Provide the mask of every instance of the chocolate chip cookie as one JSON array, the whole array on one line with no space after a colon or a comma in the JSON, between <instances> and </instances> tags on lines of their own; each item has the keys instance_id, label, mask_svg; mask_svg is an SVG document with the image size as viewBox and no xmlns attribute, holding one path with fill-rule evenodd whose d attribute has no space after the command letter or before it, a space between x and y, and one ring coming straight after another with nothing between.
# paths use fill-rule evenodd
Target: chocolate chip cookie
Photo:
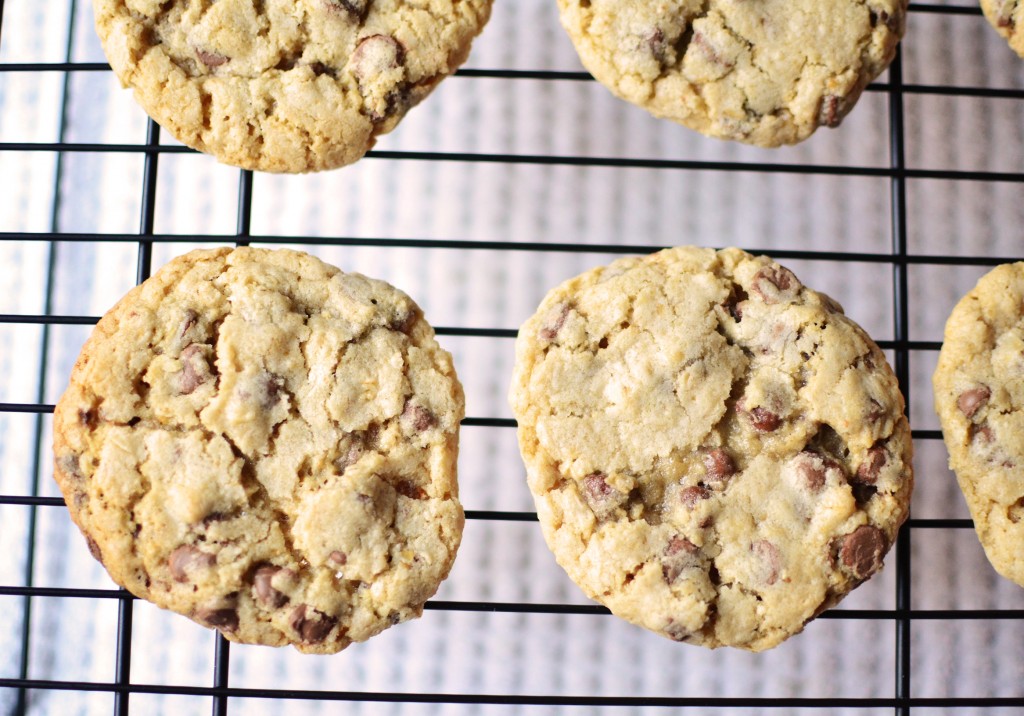
<instances>
[{"instance_id":1,"label":"chocolate chip cookie","mask_svg":"<svg viewBox=\"0 0 1024 716\"><path fill-rule=\"evenodd\" d=\"M912 487L911 438L898 383L879 348L831 299L804 286L792 272L772 261L731 248L719 252L683 246L642 258L627 258L583 274L552 290L519 332L510 401L519 425L519 442L544 535L561 566L585 592L623 618L675 640L712 647L727 645L757 651L777 645L878 570L907 514Z\"/></svg>"},{"instance_id":2,"label":"chocolate chip cookie","mask_svg":"<svg viewBox=\"0 0 1024 716\"><path fill-rule=\"evenodd\" d=\"M986 18L1002 37L1006 39L1011 47L1019 56L1024 57L1024 3L1019 0L981 0L980 4Z\"/></svg>"},{"instance_id":3,"label":"chocolate chip cookie","mask_svg":"<svg viewBox=\"0 0 1024 716\"><path fill-rule=\"evenodd\" d=\"M671 0L656 3L643 0L558 0L562 21L585 67L617 96L640 106L658 117L670 119L705 134L767 147L796 143L808 137L820 126L836 127L855 104L865 86L889 65L905 26L906 0L712 0L702 3Z\"/></svg>"},{"instance_id":4,"label":"chocolate chip cookie","mask_svg":"<svg viewBox=\"0 0 1024 716\"><path fill-rule=\"evenodd\" d=\"M1024 396L1024 262L999 266L987 274L955 307L946 324L944 340L933 380L935 403L952 467L964 494L980 541L989 560L999 573L1024 587Z\"/></svg>"},{"instance_id":5,"label":"chocolate chip cookie","mask_svg":"<svg viewBox=\"0 0 1024 716\"><path fill-rule=\"evenodd\" d=\"M460 542L464 519L456 479L458 432L465 402L448 353L440 348L420 310L409 297L384 282L341 271L299 251L227 248L196 251L175 259L125 297L101 319L82 350L54 416L55 475L73 519L113 579L134 594L218 630L231 640L253 644L294 645L302 652L332 653L419 614L448 573Z\"/></svg>"},{"instance_id":6,"label":"chocolate chip cookie","mask_svg":"<svg viewBox=\"0 0 1024 716\"><path fill-rule=\"evenodd\" d=\"M267 0L258 3L245 0L94 0L96 27L109 62L124 86L131 87L144 110L184 144L215 156L222 162L250 169L279 172L301 172L328 169L352 163L372 148L378 136L392 130L406 113L467 58L471 42L488 19L492 0L424 0Z\"/></svg>"}]
</instances>

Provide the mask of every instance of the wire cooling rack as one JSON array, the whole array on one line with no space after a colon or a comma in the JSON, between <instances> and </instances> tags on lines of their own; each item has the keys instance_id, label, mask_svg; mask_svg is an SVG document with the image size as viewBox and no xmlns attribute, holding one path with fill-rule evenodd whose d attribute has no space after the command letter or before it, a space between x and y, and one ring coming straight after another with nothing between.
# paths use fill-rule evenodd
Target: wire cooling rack
<instances>
[{"instance_id":1,"label":"wire cooling rack","mask_svg":"<svg viewBox=\"0 0 1024 716\"><path fill-rule=\"evenodd\" d=\"M337 713L397 714L646 713L686 707L688 713L1010 713L1024 709L1024 598L1020 589L994 575L979 548L954 482L930 405L930 375L951 306L989 266L1024 256L1024 68L971 5L912 3L908 37L890 71L871 86L843 127L774 153L707 140L616 101L580 70L549 0L501 0L469 63L355 167L309 177L271 177L223 167L172 142L119 91L92 35L89 7L75 0L0 0L0 285L0 477L0 713ZM87 554L52 483L49 453L50 414L88 329L118 296L168 259L196 245L251 244L303 247L342 267L390 279L420 302L454 356L469 399L459 471L469 523L456 568L423 617L328 659L235 645L117 590ZM786 261L810 285L835 295L888 353L904 390L914 430L918 486L912 511L883 572L783 646L761 655L679 646L622 623L587 601L565 579L540 541L504 401L515 329L552 284L612 257L685 243L742 246Z\"/></svg>"}]
</instances>

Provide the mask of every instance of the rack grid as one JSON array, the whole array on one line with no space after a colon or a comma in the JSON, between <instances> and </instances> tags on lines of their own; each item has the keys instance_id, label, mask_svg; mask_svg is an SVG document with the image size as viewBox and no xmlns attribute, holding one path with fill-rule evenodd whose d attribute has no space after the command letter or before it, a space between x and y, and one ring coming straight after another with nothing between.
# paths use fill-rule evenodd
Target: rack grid
<instances>
[{"instance_id":1,"label":"rack grid","mask_svg":"<svg viewBox=\"0 0 1024 716\"><path fill-rule=\"evenodd\" d=\"M389 691L238 687L229 682L232 652L227 641L216 636L209 685L169 685L135 681L131 674L135 598L122 589L38 586L35 582L37 522L42 511L63 509L63 502L40 487L49 476L47 434L53 388L47 381L51 334L56 326L91 326L97 316L54 314L57 256L64 248L78 244L117 243L137 247L136 281L144 281L152 271L154 248L184 243L327 246L438 251L608 255L651 252L664 245L356 236L296 236L253 233L254 174L237 172L237 218L234 234L180 234L156 232L157 197L161 165L166 157L193 152L177 144L162 142L160 128L149 119L144 143L85 142L67 139L69 85L77 75L110 72L106 63L75 61L73 49L77 0L71 0L63 62L0 62L0 78L19 73L33 75L56 74L62 78L64 102L56 142L0 141L0 157L15 152L55 158L54 191L48 231L3 231L0 242L40 243L46 246L46 283L41 314L0 314L0 324L40 327L41 355L34 401L0 403L2 414L29 414L34 420L30 486L26 494L0 494L0 507L21 507L29 512L23 581L0 585L0 597L15 598L21 621L20 640L4 647L18 651L17 673L0 675L0 692L14 693L13 714L29 713L36 694L53 691L102 692L110 696L110 710L121 716L133 711L133 696L151 694L207 697L215 715L226 714L236 699L448 705L504 705L528 711L530 707L567 707L572 714L615 708L675 708L795 710L849 709L854 713L882 709L905 715L939 709L1024 710L1024 692L1017 688L1008 696L933 696L912 691L912 628L915 623L936 620L1024 622L1024 609L917 609L912 599L912 544L916 536L935 531L970 531L971 521L961 517L911 518L901 532L887 568L895 572L893 608L836 609L821 615L820 620L862 620L889 623L893 630L894 666L890 696L852 697L596 695L584 693L436 693L395 688ZM873 251L772 248L775 259L882 265L891 271L891 339L878 342L890 355L911 411L912 355L937 353L939 341L912 339L911 266L988 267L1024 256L917 252L908 243L908 181L932 181L1012 186L1024 206L1024 172L970 169L933 169L908 166L905 105L908 97L979 98L1024 103L1024 89L946 84L908 84L903 82L903 60L899 55L883 80L868 86L867 94L885 98L888 127L888 162L883 166L706 159L684 159L548 154L375 150L363 162L492 164L665 172L861 177L886 180L889 194L889 251ZM115 601L117 616L114 679L101 682L33 677L31 665L33 608L41 598ZM143 156L140 211L137 233L80 233L60 230L61 199L69 190L61 178L65 160L75 153L121 153ZM487 600L435 599L428 603L427 612L468 612L609 618L607 610L596 605ZM461 69L449 83L472 81L539 82L553 85L593 82L588 74L573 70ZM514 326L452 326L437 328L439 336L477 338L501 343L501 350L511 350ZM536 522L530 510L475 509L468 504L467 519L472 522ZM981 13L976 7L912 2L910 16L934 15L977 20ZM510 418L473 416L465 419L465 427L510 431L516 425ZM914 428L913 437L919 443L942 442L938 430ZM0 42L19 28L0 24ZM0 23L6 4L0 0Z\"/></svg>"}]
</instances>

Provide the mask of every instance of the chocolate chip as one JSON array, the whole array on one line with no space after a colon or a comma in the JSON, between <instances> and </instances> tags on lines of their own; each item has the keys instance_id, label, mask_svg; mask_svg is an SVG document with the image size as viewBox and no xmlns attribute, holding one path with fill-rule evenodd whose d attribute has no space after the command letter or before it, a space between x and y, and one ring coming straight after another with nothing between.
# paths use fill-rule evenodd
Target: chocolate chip
<instances>
[{"instance_id":1,"label":"chocolate chip","mask_svg":"<svg viewBox=\"0 0 1024 716\"><path fill-rule=\"evenodd\" d=\"M325 0L328 9L339 11L343 11L347 13L357 20L364 20L371 0Z\"/></svg>"},{"instance_id":2,"label":"chocolate chip","mask_svg":"<svg viewBox=\"0 0 1024 716\"><path fill-rule=\"evenodd\" d=\"M734 462L727 452L720 448L716 448L704 452L702 459L706 471L707 481L717 486L723 486L736 471Z\"/></svg>"},{"instance_id":3,"label":"chocolate chip","mask_svg":"<svg viewBox=\"0 0 1024 716\"><path fill-rule=\"evenodd\" d=\"M393 487L399 494L411 499L422 500L428 498L428 493L421 487L417 485L411 480L404 479L395 481Z\"/></svg>"},{"instance_id":4,"label":"chocolate chip","mask_svg":"<svg viewBox=\"0 0 1024 716\"><path fill-rule=\"evenodd\" d=\"M92 537L87 535L86 537L87 545L90 553L98 562L103 563L102 554L101 550L98 544Z\"/></svg>"},{"instance_id":5,"label":"chocolate chip","mask_svg":"<svg viewBox=\"0 0 1024 716\"><path fill-rule=\"evenodd\" d=\"M333 78L336 77L336 71L322 62L318 61L314 61L308 65L313 73L317 76L327 75Z\"/></svg>"},{"instance_id":6,"label":"chocolate chip","mask_svg":"<svg viewBox=\"0 0 1024 716\"><path fill-rule=\"evenodd\" d=\"M239 624L239 618L237 610L233 607L199 607L195 613L195 618L208 626L221 630L232 632L237 631Z\"/></svg>"},{"instance_id":7,"label":"chocolate chip","mask_svg":"<svg viewBox=\"0 0 1024 716\"><path fill-rule=\"evenodd\" d=\"M229 58L216 52L208 51L197 49L196 52L201 62L210 68L215 68L223 65L229 61Z\"/></svg>"},{"instance_id":8,"label":"chocolate chip","mask_svg":"<svg viewBox=\"0 0 1024 716\"><path fill-rule=\"evenodd\" d=\"M740 286L735 284L730 288L730 293L723 305L733 319L738 322L742 321L743 305L749 298L748 293Z\"/></svg>"},{"instance_id":9,"label":"chocolate chip","mask_svg":"<svg viewBox=\"0 0 1024 716\"><path fill-rule=\"evenodd\" d=\"M548 314L545 323L538 332L539 338L547 342L553 342L564 325L570 310L569 305L563 303L558 306Z\"/></svg>"},{"instance_id":10,"label":"chocolate chip","mask_svg":"<svg viewBox=\"0 0 1024 716\"><path fill-rule=\"evenodd\" d=\"M260 405L265 409L269 409L275 406L281 399L285 386L285 381L283 377L270 372L263 372L258 379L257 388L257 394Z\"/></svg>"},{"instance_id":11,"label":"chocolate chip","mask_svg":"<svg viewBox=\"0 0 1024 716\"><path fill-rule=\"evenodd\" d=\"M344 566L347 562L347 555L339 550L334 550L329 554L328 561L339 566Z\"/></svg>"},{"instance_id":12,"label":"chocolate chip","mask_svg":"<svg viewBox=\"0 0 1024 716\"><path fill-rule=\"evenodd\" d=\"M280 573L291 571L284 568L272 565L266 565L257 569L253 577L253 585L257 600L269 608L279 608L289 601L289 597L272 586L272 579Z\"/></svg>"},{"instance_id":13,"label":"chocolate chip","mask_svg":"<svg viewBox=\"0 0 1024 716\"><path fill-rule=\"evenodd\" d=\"M178 378L178 392L182 395L189 395L211 378L209 367L206 361L202 345L193 343L185 347L181 352L180 359L182 366L182 370Z\"/></svg>"},{"instance_id":14,"label":"chocolate chip","mask_svg":"<svg viewBox=\"0 0 1024 716\"><path fill-rule=\"evenodd\" d=\"M671 585L686 568L699 566L699 548L688 539L679 535L675 535L669 541L663 552L662 559L662 570L665 581Z\"/></svg>"},{"instance_id":15,"label":"chocolate chip","mask_svg":"<svg viewBox=\"0 0 1024 716\"><path fill-rule=\"evenodd\" d=\"M399 612L395 610L388 613L388 621L391 626L398 625L401 621L401 616Z\"/></svg>"},{"instance_id":16,"label":"chocolate chip","mask_svg":"<svg viewBox=\"0 0 1024 716\"><path fill-rule=\"evenodd\" d=\"M84 480L85 476L81 470L79 461L80 455L73 453L69 453L60 457L57 462L57 469L65 473L69 476L78 481Z\"/></svg>"},{"instance_id":17,"label":"chocolate chip","mask_svg":"<svg viewBox=\"0 0 1024 716\"><path fill-rule=\"evenodd\" d=\"M365 82L382 73L399 67L404 64L404 48L398 40L391 36L380 34L375 34L362 38L359 42L351 57L352 73L361 83Z\"/></svg>"},{"instance_id":18,"label":"chocolate chip","mask_svg":"<svg viewBox=\"0 0 1024 716\"><path fill-rule=\"evenodd\" d=\"M178 335L179 338L183 338L190 329L195 325L198 318L197 312L191 309L186 309L184 312L183 318L179 328Z\"/></svg>"},{"instance_id":19,"label":"chocolate chip","mask_svg":"<svg viewBox=\"0 0 1024 716\"><path fill-rule=\"evenodd\" d=\"M337 623L337 619L329 616L303 603L294 609L289 620L291 628L298 633L303 641L310 644L317 644L323 642Z\"/></svg>"},{"instance_id":20,"label":"chocolate chip","mask_svg":"<svg viewBox=\"0 0 1024 716\"><path fill-rule=\"evenodd\" d=\"M839 555L842 563L857 579L865 579L877 571L881 566L886 547L886 538L879 528L869 525L862 525L843 538Z\"/></svg>"},{"instance_id":21,"label":"chocolate chip","mask_svg":"<svg viewBox=\"0 0 1024 716\"><path fill-rule=\"evenodd\" d=\"M887 459L887 453L881 445L870 448L865 458L858 467L856 472L850 481L871 485L875 484L882 468L885 464Z\"/></svg>"},{"instance_id":22,"label":"chocolate chip","mask_svg":"<svg viewBox=\"0 0 1024 716\"><path fill-rule=\"evenodd\" d=\"M437 419L428 409L411 401L407 401L400 417L403 425L415 432L423 432L437 425Z\"/></svg>"},{"instance_id":23,"label":"chocolate chip","mask_svg":"<svg viewBox=\"0 0 1024 716\"><path fill-rule=\"evenodd\" d=\"M760 269L753 278L752 289L766 304L774 304L792 300L796 295L801 287L800 283L793 273L786 268L777 264L772 263Z\"/></svg>"},{"instance_id":24,"label":"chocolate chip","mask_svg":"<svg viewBox=\"0 0 1024 716\"><path fill-rule=\"evenodd\" d=\"M781 420L778 415L763 407L755 407L750 413L751 422L754 428L760 432L771 432L777 429L781 425Z\"/></svg>"},{"instance_id":25,"label":"chocolate chip","mask_svg":"<svg viewBox=\"0 0 1024 716\"><path fill-rule=\"evenodd\" d=\"M749 550L755 555L761 564L760 575L765 584L770 585L775 584L778 578L781 566L781 555L777 546L773 543L767 540L759 540L752 543Z\"/></svg>"},{"instance_id":26,"label":"chocolate chip","mask_svg":"<svg viewBox=\"0 0 1024 716\"><path fill-rule=\"evenodd\" d=\"M702 32L694 32L692 42L706 59L713 64L725 69L730 69L734 67L734 63L722 57L714 46Z\"/></svg>"},{"instance_id":27,"label":"chocolate chip","mask_svg":"<svg viewBox=\"0 0 1024 716\"><path fill-rule=\"evenodd\" d=\"M185 582L189 580L190 573L198 569L208 569L216 564L216 556L202 551L193 545L182 545L172 551L168 558L168 566L174 580L178 582Z\"/></svg>"},{"instance_id":28,"label":"chocolate chip","mask_svg":"<svg viewBox=\"0 0 1024 716\"><path fill-rule=\"evenodd\" d=\"M78 417L80 424L91 428L96 426L97 414L93 409L78 409Z\"/></svg>"},{"instance_id":29,"label":"chocolate chip","mask_svg":"<svg viewBox=\"0 0 1024 716\"><path fill-rule=\"evenodd\" d=\"M832 128L838 127L841 123L843 117L841 113L841 101L838 96L829 94L824 96L821 101L821 105L819 113L819 121L821 125Z\"/></svg>"},{"instance_id":30,"label":"chocolate chip","mask_svg":"<svg viewBox=\"0 0 1024 716\"><path fill-rule=\"evenodd\" d=\"M664 634L671 639L678 642L683 642L694 635L687 629L670 618L663 630Z\"/></svg>"},{"instance_id":31,"label":"chocolate chip","mask_svg":"<svg viewBox=\"0 0 1024 716\"><path fill-rule=\"evenodd\" d=\"M797 457L796 469L801 479L810 491L817 492L821 490L825 484L827 467L825 461L818 455L808 451L803 451Z\"/></svg>"},{"instance_id":32,"label":"chocolate chip","mask_svg":"<svg viewBox=\"0 0 1024 716\"><path fill-rule=\"evenodd\" d=\"M680 499L687 508L692 509L701 501L708 499L711 494L709 490L700 486L690 486L681 490L679 494Z\"/></svg>"},{"instance_id":33,"label":"chocolate chip","mask_svg":"<svg viewBox=\"0 0 1024 716\"><path fill-rule=\"evenodd\" d=\"M1007 512L1007 517L1011 523L1018 524L1024 517L1024 496L1008 507Z\"/></svg>"},{"instance_id":34,"label":"chocolate chip","mask_svg":"<svg viewBox=\"0 0 1024 716\"><path fill-rule=\"evenodd\" d=\"M333 463L338 471L343 474L346 469L358 462L363 453L362 448L357 444L350 445L345 453L334 460Z\"/></svg>"},{"instance_id":35,"label":"chocolate chip","mask_svg":"<svg viewBox=\"0 0 1024 716\"><path fill-rule=\"evenodd\" d=\"M659 65L666 65L670 59L671 44L667 42L665 34L661 28L654 27L646 34L645 43L651 55Z\"/></svg>"},{"instance_id":36,"label":"chocolate chip","mask_svg":"<svg viewBox=\"0 0 1024 716\"><path fill-rule=\"evenodd\" d=\"M979 385L979 386L969 389L961 393L957 400L957 405L960 410L968 419L972 419L982 407L986 405L991 396L991 391L987 386Z\"/></svg>"},{"instance_id":37,"label":"chocolate chip","mask_svg":"<svg viewBox=\"0 0 1024 716\"><path fill-rule=\"evenodd\" d=\"M582 493L584 498L593 511L600 517L606 516L615 510L626 498L624 494L607 484L607 476L602 473L592 473L582 479Z\"/></svg>"}]
</instances>

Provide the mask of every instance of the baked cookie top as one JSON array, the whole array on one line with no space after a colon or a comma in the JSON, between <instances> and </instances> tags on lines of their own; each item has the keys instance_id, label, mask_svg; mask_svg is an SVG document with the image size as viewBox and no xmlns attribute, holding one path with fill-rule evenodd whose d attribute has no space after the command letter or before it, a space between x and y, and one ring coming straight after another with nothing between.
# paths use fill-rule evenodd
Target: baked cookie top
<instances>
[{"instance_id":1,"label":"baked cookie top","mask_svg":"<svg viewBox=\"0 0 1024 716\"><path fill-rule=\"evenodd\" d=\"M358 160L374 145L377 136L392 130L408 109L424 98L440 81L467 58L471 42L488 19L492 0L263 0L94 0L96 27L109 62L124 86L131 87L145 111L184 144L215 156L222 162L250 169L281 172L301 172L334 168Z\"/></svg>"},{"instance_id":2,"label":"baked cookie top","mask_svg":"<svg viewBox=\"0 0 1024 716\"><path fill-rule=\"evenodd\" d=\"M1024 7L1024 3L1019 0L981 0L980 4L984 14L990 23L1008 42L1011 48L1020 56L1024 58Z\"/></svg>"},{"instance_id":3,"label":"baked cookie top","mask_svg":"<svg viewBox=\"0 0 1024 716\"><path fill-rule=\"evenodd\" d=\"M1024 587L1024 391L1024 262L999 266L990 272L956 305L947 322L943 344L933 379L935 402L950 459L974 521L975 528L990 562L999 573Z\"/></svg>"},{"instance_id":4,"label":"baked cookie top","mask_svg":"<svg viewBox=\"0 0 1024 716\"><path fill-rule=\"evenodd\" d=\"M84 346L54 416L55 475L74 520L114 580L138 596L217 629L234 641L274 645L293 644L303 652L332 653L416 615L450 571L465 521L458 498L456 464L463 395L449 355L437 346L432 330L411 298L383 282L343 272L299 251L228 248L195 251L172 261L129 293L100 321Z\"/></svg>"},{"instance_id":5,"label":"baked cookie top","mask_svg":"<svg viewBox=\"0 0 1024 716\"><path fill-rule=\"evenodd\" d=\"M519 423L519 440L544 536L560 564L585 592L627 620L680 641L712 647L727 645L758 651L777 645L878 570L907 513L912 484L910 433L896 379L878 347L831 299L806 287L785 267L732 248L720 251L683 247L594 269L553 289L519 332L510 401Z\"/></svg>"},{"instance_id":6,"label":"baked cookie top","mask_svg":"<svg viewBox=\"0 0 1024 716\"><path fill-rule=\"evenodd\" d=\"M819 125L836 127L854 105L864 87L887 67L904 30L906 0L686 0L558 0L562 21L585 67L617 96L645 108L657 117L673 120L707 135L768 147L798 142L810 136Z\"/></svg>"}]
</instances>

